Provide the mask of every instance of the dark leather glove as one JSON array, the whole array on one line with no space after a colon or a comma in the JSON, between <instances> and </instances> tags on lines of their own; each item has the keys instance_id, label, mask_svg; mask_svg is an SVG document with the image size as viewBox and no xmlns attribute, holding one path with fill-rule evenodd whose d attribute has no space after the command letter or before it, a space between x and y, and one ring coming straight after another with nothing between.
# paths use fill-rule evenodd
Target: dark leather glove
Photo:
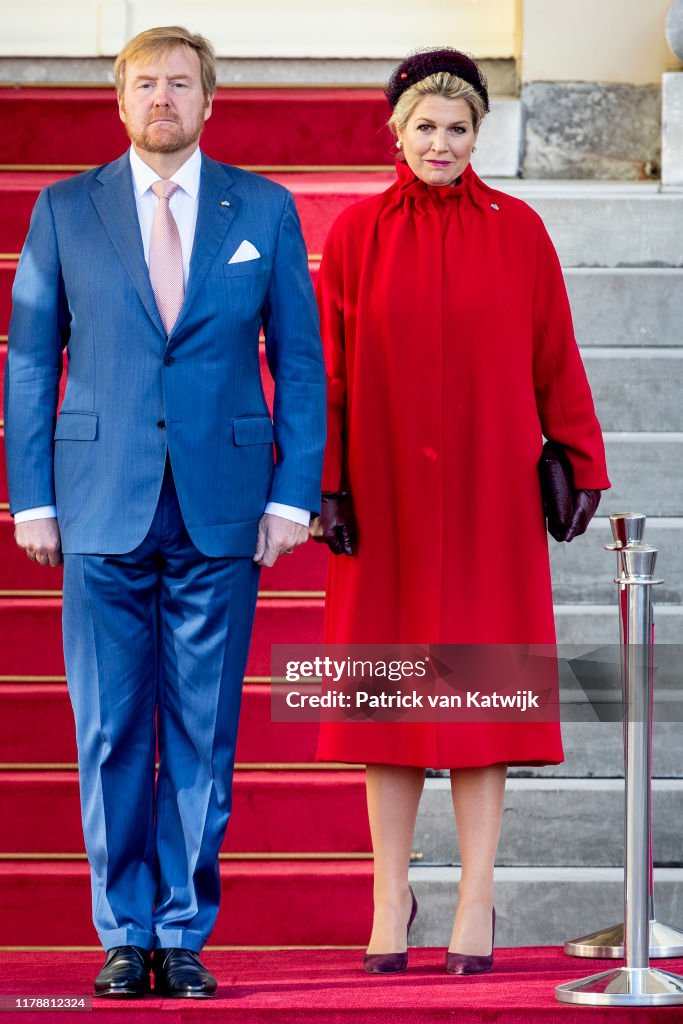
<instances>
[{"instance_id":1,"label":"dark leather glove","mask_svg":"<svg viewBox=\"0 0 683 1024\"><path fill-rule=\"evenodd\" d=\"M601 496L601 490L577 490L574 494L574 511L564 539L566 543L585 532L598 507Z\"/></svg>"},{"instance_id":2,"label":"dark leather glove","mask_svg":"<svg viewBox=\"0 0 683 1024\"><path fill-rule=\"evenodd\" d=\"M355 533L351 496L348 492L323 492L321 499L321 514L311 522L309 529L309 536L317 542L327 544L333 554L354 555Z\"/></svg>"}]
</instances>

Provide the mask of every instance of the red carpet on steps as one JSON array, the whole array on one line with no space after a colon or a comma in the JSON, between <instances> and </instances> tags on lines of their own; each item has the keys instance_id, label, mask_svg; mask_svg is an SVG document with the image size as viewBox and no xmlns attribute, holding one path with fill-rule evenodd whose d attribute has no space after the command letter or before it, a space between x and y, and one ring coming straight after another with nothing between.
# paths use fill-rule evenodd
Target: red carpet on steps
<instances>
[{"instance_id":1,"label":"red carpet on steps","mask_svg":"<svg viewBox=\"0 0 683 1024\"><path fill-rule=\"evenodd\" d=\"M369 828L365 808L365 788L363 772L291 771L281 770L258 772L240 770L235 773L231 822L222 849L233 855L257 851L274 854L327 853L343 856L339 851L368 854L371 848ZM12 823L12 829L0 833L0 851L3 855L42 854L83 855L83 837L81 827L77 773L73 771L7 771L0 787L0 821Z\"/></svg>"},{"instance_id":2,"label":"red carpet on steps","mask_svg":"<svg viewBox=\"0 0 683 1024\"><path fill-rule=\"evenodd\" d=\"M568 958L558 948L521 948L499 952L493 972L477 978L452 978L442 971L443 949L412 949L407 973L391 978L365 975L361 968L361 950L210 951L205 954L207 965L218 977L218 998L210 1001L163 1000L150 995L142 1000L122 1001L92 1000L95 1019L103 1024L146 1024L157 1019L168 1024L199 1024L205 1020L237 1024L413 1024L608 1024L683 1023L683 1007L648 1009L574 1007L555 1002L555 985L609 968L615 961L585 961ZM0 996L87 996L102 959L101 954L77 952L0 953ZM40 1022L64 1020L67 1014L24 1011L20 1019ZM680 961L665 961L662 968L680 972Z\"/></svg>"},{"instance_id":3,"label":"red carpet on steps","mask_svg":"<svg viewBox=\"0 0 683 1024\"><path fill-rule=\"evenodd\" d=\"M61 641L61 601L55 598L37 599L21 598L4 599L0 607L0 635L4 638L0 651L0 676L43 675L64 675L64 666ZM322 637L323 599L304 599L270 598L258 604L246 675L269 676L271 667L270 644L304 643L319 643ZM42 643L35 643L38 635Z\"/></svg>"},{"instance_id":4,"label":"red carpet on steps","mask_svg":"<svg viewBox=\"0 0 683 1024\"><path fill-rule=\"evenodd\" d=\"M65 683L22 681L0 681L0 754L3 765L28 770L38 765L72 765L76 760L76 750L74 726ZM286 770L289 765L313 762L318 731L316 722L286 723L271 721L270 689L267 684L246 682L243 689L243 701L237 745L236 760L238 766L277 764ZM9 777L2 776L0 787L10 784ZM22 808L25 814L30 815L30 806ZM339 849L350 850L354 846L343 846Z\"/></svg>"},{"instance_id":5,"label":"red carpet on steps","mask_svg":"<svg viewBox=\"0 0 683 1024\"><path fill-rule=\"evenodd\" d=\"M394 170L390 168L381 172L361 172L351 171L302 173L283 171L267 175L292 191L300 218L309 256L311 274L315 282L319 260L329 228L339 214L351 203L383 190L395 179ZM59 179L70 176L59 172L31 172L7 171L0 174L0 338L7 334L11 305L11 287L16 268L16 261L26 235L32 210L40 189ZM125 137L119 140L119 153L125 149ZM237 156L233 155L227 159L237 163ZM0 103L0 121L2 116L2 103ZM3 349L0 358L5 359Z\"/></svg>"},{"instance_id":6,"label":"red carpet on steps","mask_svg":"<svg viewBox=\"0 0 683 1024\"><path fill-rule=\"evenodd\" d=\"M315 256L321 253L328 230L335 219L349 203L382 191L396 179L393 167L381 172L356 172L352 171L295 173L291 172L270 173L265 176L284 185L294 196L309 254ZM0 172L0 252L6 259L0 263L0 279L3 283L3 295L7 295L14 271L10 256L20 252L28 228L31 212L40 190L55 181L72 175L54 172L34 173L36 172ZM126 140L121 138L119 154L126 149Z\"/></svg>"},{"instance_id":7,"label":"red carpet on steps","mask_svg":"<svg viewBox=\"0 0 683 1024\"><path fill-rule=\"evenodd\" d=\"M367 941L368 925L372 917L372 863L368 860L254 860L220 861L221 904L211 943L221 946L357 946ZM88 864L84 861L42 861L0 860L0 949L23 947L97 946L98 940L91 921L91 896Z\"/></svg>"},{"instance_id":8,"label":"red carpet on steps","mask_svg":"<svg viewBox=\"0 0 683 1024\"><path fill-rule=\"evenodd\" d=\"M255 166L393 165L395 148L385 123L391 112L381 89L286 88L265 90L258 88L219 88L213 101L213 112L203 135L202 146L215 159L235 164ZM126 148L127 140L117 109L114 89L101 88L24 88L4 87L0 89L0 121L4 126L0 139L0 165L97 165L116 158Z\"/></svg>"}]
</instances>

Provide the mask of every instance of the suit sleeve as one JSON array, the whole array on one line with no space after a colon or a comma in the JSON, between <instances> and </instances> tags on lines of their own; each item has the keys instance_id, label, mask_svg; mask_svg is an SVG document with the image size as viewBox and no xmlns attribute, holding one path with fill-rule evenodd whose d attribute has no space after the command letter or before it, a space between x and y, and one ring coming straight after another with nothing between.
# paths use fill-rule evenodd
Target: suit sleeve
<instances>
[{"instance_id":1,"label":"suit sleeve","mask_svg":"<svg viewBox=\"0 0 683 1024\"><path fill-rule=\"evenodd\" d=\"M280 221L274 261L263 312L263 321L267 362L275 384L273 415L276 452L276 463L269 501L310 510L316 515L320 506L320 483L325 437L324 371L317 313L305 246L293 198L287 192Z\"/></svg>"},{"instance_id":2,"label":"suit sleeve","mask_svg":"<svg viewBox=\"0 0 683 1024\"><path fill-rule=\"evenodd\" d=\"M569 304L561 268L555 249L543 225L539 221L536 257L536 274L533 311L534 353L533 371L536 402L544 437L562 444L572 465L575 487L579 489L605 489L611 486L607 475L603 437L595 411L591 392L574 334Z\"/></svg>"},{"instance_id":3,"label":"suit sleeve","mask_svg":"<svg viewBox=\"0 0 683 1024\"><path fill-rule=\"evenodd\" d=\"M55 504L53 468L53 438L62 369L62 354L69 337L69 315L62 276L50 194L47 189L40 193L33 212L29 231L18 266L12 293L12 313L9 330L4 405L7 470L11 512Z\"/></svg>"},{"instance_id":4,"label":"suit sleeve","mask_svg":"<svg viewBox=\"0 0 683 1024\"><path fill-rule=\"evenodd\" d=\"M334 226L325 245L316 287L327 379L327 439L323 470L323 491L336 491L346 486L345 477L345 430L347 391L347 369L344 330L344 320L343 249L341 231Z\"/></svg>"}]
</instances>

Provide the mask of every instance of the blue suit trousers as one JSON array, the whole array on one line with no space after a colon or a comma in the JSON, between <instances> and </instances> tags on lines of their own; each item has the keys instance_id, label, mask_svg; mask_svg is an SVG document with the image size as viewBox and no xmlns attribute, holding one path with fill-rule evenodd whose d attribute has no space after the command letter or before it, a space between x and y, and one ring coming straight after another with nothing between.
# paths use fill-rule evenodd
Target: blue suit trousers
<instances>
[{"instance_id":1,"label":"blue suit trousers","mask_svg":"<svg viewBox=\"0 0 683 1024\"><path fill-rule=\"evenodd\" d=\"M76 723L83 827L91 873L94 923L104 949L131 944L147 949L176 946L200 952L214 925L220 899L219 852L231 810L231 790L242 685L258 589L259 567L249 558L208 558L192 544L182 518L168 462L158 503L148 535L134 551L121 555L65 554L63 621L64 645L68 684ZM159 768L154 778L157 743Z\"/></svg>"}]
</instances>

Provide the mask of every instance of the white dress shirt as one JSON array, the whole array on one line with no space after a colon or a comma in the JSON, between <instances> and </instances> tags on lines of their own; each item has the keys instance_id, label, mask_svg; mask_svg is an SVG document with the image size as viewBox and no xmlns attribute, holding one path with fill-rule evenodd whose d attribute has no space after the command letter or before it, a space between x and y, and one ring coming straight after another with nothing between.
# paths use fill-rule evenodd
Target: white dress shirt
<instances>
[{"instance_id":1,"label":"white dress shirt","mask_svg":"<svg viewBox=\"0 0 683 1024\"><path fill-rule=\"evenodd\" d=\"M180 238L185 286L187 286L197 218L201 167L201 152L198 147L183 165L169 179L180 186L171 198L169 206L177 225ZM136 205L142 240L145 261L149 267L149 252L152 227L159 201L151 187L160 177L131 147L129 151ZM264 511L306 526L310 523L310 511L276 502L268 502ZM42 506L17 512L14 516L15 525L30 520L57 517L56 506Z\"/></svg>"}]
</instances>

